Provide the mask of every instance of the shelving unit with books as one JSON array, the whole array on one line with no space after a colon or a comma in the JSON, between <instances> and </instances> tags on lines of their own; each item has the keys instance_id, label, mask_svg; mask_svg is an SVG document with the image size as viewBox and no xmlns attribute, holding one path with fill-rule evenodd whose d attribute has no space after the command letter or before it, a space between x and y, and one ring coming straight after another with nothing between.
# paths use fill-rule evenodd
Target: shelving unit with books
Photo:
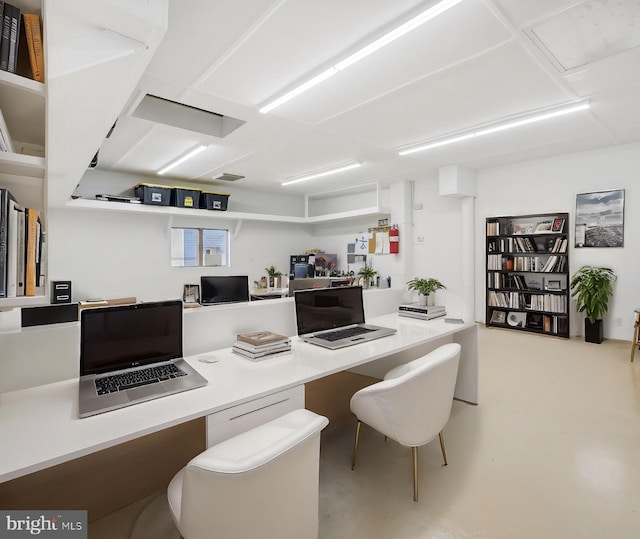
<instances>
[{"instance_id":1,"label":"shelving unit with books","mask_svg":"<svg viewBox=\"0 0 640 539\"><path fill-rule=\"evenodd\" d=\"M14 0L8 3L19 11L17 51L13 69L0 68L0 310L46 303L47 299L44 285L46 273L45 235L46 185L45 144L46 109L45 83L33 80L29 60L23 20L24 14L32 15L40 20L42 7L39 0ZM23 233L19 233L20 221L15 215L23 216ZM22 54L26 54L26 69L23 62ZM29 287L26 281L27 269L29 273ZM42 41L40 41L40 53L42 53ZM23 279L18 278L22 271ZM39 78L44 79L41 72Z\"/></svg>"},{"instance_id":2,"label":"shelving unit with books","mask_svg":"<svg viewBox=\"0 0 640 539\"><path fill-rule=\"evenodd\" d=\"M546 213L526 215L493 217L486 218L486 325L568 338L570 325L569 312L570 297L569 280L569 213Z\"/></svg>"}]
</instances>

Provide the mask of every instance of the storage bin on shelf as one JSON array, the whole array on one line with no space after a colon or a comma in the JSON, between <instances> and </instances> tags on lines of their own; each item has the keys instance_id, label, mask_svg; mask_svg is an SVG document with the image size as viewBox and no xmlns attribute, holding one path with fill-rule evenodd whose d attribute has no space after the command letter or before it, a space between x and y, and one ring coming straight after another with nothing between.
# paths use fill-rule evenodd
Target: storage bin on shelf
<instances>
[{"instance_id":1,"label":"storage bin on shelf","mask_svg":"<svg viewBox=\"0 0 640 539\"><path fill-rule=\"evenodd\" d=\"M199 208L201 189L193 188L188 188L177 186L171 188L171 205L177 207L193 208L195 209Z\"/></svg>"},{"instance_id":2,"label":"storage bin on shelf","mask_svg":"<svg viewBox=\"0 0 640 539\"><path fill-rule=\"evenodd\" d=\"M140 183L134 187L135 195L140 198L142 204L168 206L170 203L171 188L167 186L145 183Z\"/></svg>"},{"instance_id":3,"label":"storage bin on shelf","mask_svg":"<svg viewBox=\"0 0 640 539\"><path fill-rule=\"evenodd\" d=\"M222 211L226 211L228 206L229 193L220 193L208 191L202 191L200 199L200 208L204 209Z\"/></svg>"}]
</instances>

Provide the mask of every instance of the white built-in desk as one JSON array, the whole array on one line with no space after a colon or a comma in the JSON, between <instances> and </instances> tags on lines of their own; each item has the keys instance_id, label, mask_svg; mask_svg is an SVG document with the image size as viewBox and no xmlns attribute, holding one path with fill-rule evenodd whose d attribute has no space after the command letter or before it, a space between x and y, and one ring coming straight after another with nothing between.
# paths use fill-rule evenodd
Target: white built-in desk
<instances>
[{"instance_id":1,"label":"white built-in desk","mask_svg":"<svg viewBox=\"0 0 640 539\"><path fill-rule=\"evenodd\" d=\"M397 333L392 336L334 351L307 344L296 338L292 338L293 352L255 363L233 353L229 348L186 358L209 381L208 386L83 419L77 418L77 380L73 379L17 391L0 394L0 483L65 462L198 418L218 412L346 370L371 368L387 370L391 365L378 365L378 360L398 363L415 358L446 342L458 342L463 346L455 398L472 403L478 403L477 382L478 359L477 342L477 326L473 324L450 324L441 319L425 321L402 317L392 314L369 319L370 323L397 328ZM214 356L217 362L208 364L198 360L203 356Z\"/></svg>"}]
</instances>

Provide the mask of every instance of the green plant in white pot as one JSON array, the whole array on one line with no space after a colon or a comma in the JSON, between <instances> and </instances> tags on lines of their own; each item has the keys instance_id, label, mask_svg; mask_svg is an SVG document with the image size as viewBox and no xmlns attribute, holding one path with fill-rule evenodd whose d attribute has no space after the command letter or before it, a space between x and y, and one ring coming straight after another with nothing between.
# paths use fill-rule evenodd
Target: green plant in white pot
<instances>
[{"instance_id":1,"label":"green plant in white pot","mask_svg":"<svg viewBox=\"0 0 640 539\"><path fill-rule=\"evenodd\" d=\"M438 280L434 278L422 278L414 277L413 279L407 282L407 289L410 291L417 291L419 294L419 303L423 305L435 305L435 291L446 288L447 287Z\"/></svg>"},{"instance_id":2,"label":"green plant in white pot","mask_svg":"<svg viewBox=\"0 0 640 539\"><path fill-rule=\"evenodd\" d=\"M282 272L279 271L272 265L264 269L269 277L268 286L271 287L279 288L279 278L282 277Z\"/></svg>"},{"instance_id":3,"label":"green plant in white pot","mask_svg":"<svg viewBox=\"0 0 640 539\"><path fill-rule=\"evenodd\" d=\"M596 267L585 265L575 272L571 278L570 285L572 292L571 296L575 298L577 311L585 313L585 341L600 344L603 340L603 324L602 317L608 310L609 301L613 295L613 283L617 277L611 269L602 267Z\"/></svg>"},{"instance_id":4,"label":"green plant in white pot","mask_svg":"<svg viewBox=\"0 0 640 539\"><path fill-rule=\"evenodd\" d=\"M369 288L372 279L377 275L377 271L373 269L373 267L369 265L365 264L365 266L358 271L358 275L362 278L362 284L363 288Z\"/></svg>"}]
</instances>

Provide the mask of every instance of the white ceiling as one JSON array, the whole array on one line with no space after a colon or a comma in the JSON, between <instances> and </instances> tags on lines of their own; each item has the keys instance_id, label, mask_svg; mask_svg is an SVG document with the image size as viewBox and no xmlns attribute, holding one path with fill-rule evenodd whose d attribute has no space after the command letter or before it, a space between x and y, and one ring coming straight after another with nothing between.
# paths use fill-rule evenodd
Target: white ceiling
<instances>
[{"instance_id":1,"label":"white ceiling","mask_svg":"<svg viewBox=\"0 0 640 539\"><path fill-rule=\"evenodd\" d=\"M385 183L436 176L439 167L453 164L481 168L640 140L640 48L635 48L640 0L465 0L440 16L269 113L258 113L259 108L433 3L416 0L169 0L169 29L110 138L100 148L98 168L154 176L156 170L200 144L209 145L205 151L167 174L174 178L230 186L211 179L225 172L246 176L231 186L289 193L311 193L374 181ZM223 139L134 117L132 111L146 93L239 119L246 123ZM400 157L398 149L500 120L583 99L591 101L591 110L485 137ZM280 181L355 161L364 163L359 169L282 188ZM599 59L567 70L557 58Z\"/></svg>"}]
</instances>

